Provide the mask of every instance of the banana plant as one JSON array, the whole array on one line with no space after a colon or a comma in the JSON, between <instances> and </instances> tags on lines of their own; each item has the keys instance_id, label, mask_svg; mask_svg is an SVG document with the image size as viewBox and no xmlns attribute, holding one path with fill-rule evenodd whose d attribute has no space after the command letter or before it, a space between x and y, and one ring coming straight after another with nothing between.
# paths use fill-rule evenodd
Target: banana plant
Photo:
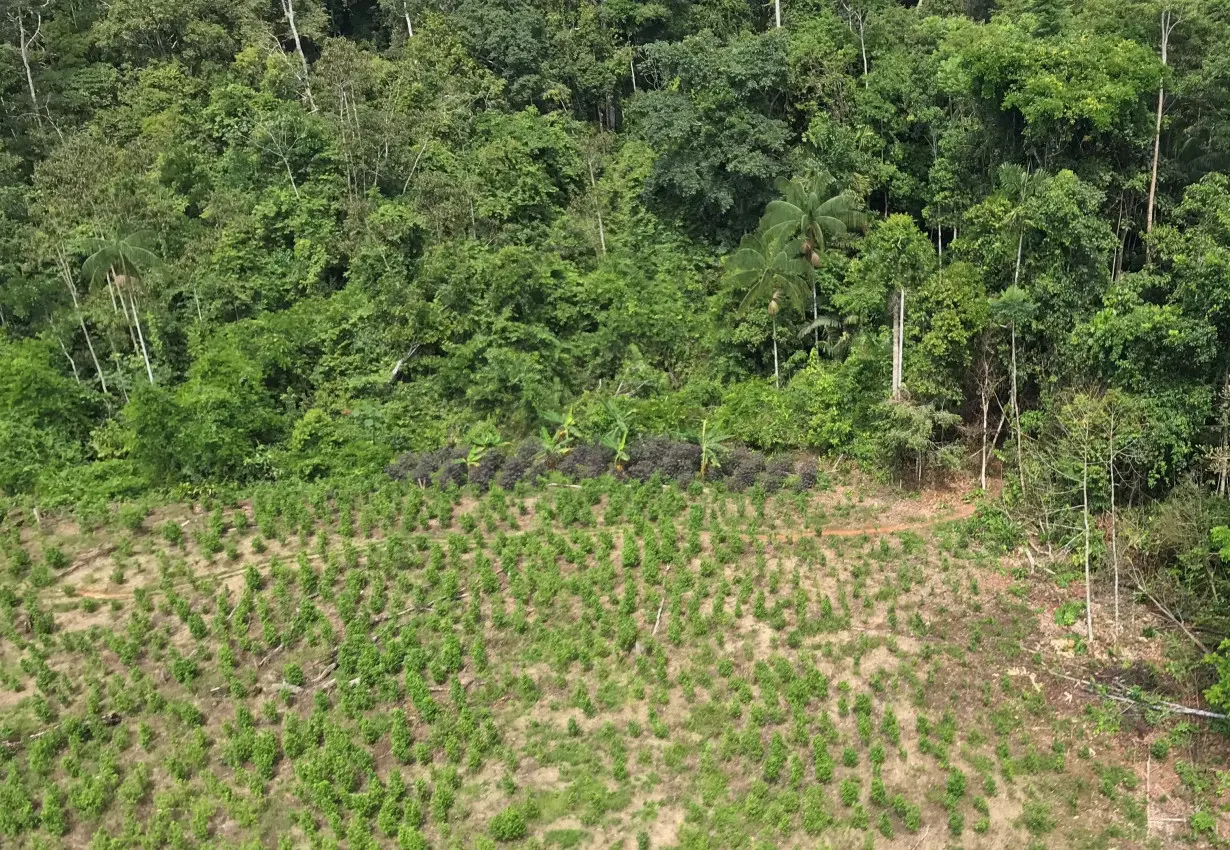
<instances>
[{"instance_id":1,"label":"banana plant","mask_svg":"<svg viewBox=\"0 0 1230 850\"><path fill-rule=\"evenodd\" d=\"M632 414L610 400L603 403L605 408L612 421L612 426L600 439L600 443L613 451L617 471L623 471L624 465L630 458L627 450L632 421Z\"/></svg>"},{"instance_id":2,"label":"banana plant","mask_svg":"<svg viewBox=\"0 0 1230 850\"><path fill-rule=\"evenodd\" d=\"M701 421L700 429L691 435L692 439L698 446L701 452L700 471L700 480L704 481L710 468L721 468L720 459L730 450L725 444L731 439L731 435L722 431L715 425L711 426L707 419Z\"/></svg>"},{"instance_id":3,"label":"banana plant","mask_svg":"<svg viewBox=\"0 0 1230 850\"><path fill-rule=\"evenodd\" d=\"M488 450L488 446L478 445L473 445L470 448L466 457L456 459L454 462L459 465L465 465L468 471L473 471L482 461Z\"/></svg>"},{"instance_id":4,"label":"banana plant","mask_svg":"<svg viewBox=\"0 0 1230 850\"><path fill-rule=\"evenodd\" d=\"M579 430L573 408L570 407L566 413L547 412L546 419L557 426L553 432L545 426L540 427L539 437L540 445L538 457L545 460L552 466L571 451L579 434Z\"/></svg>"}]
</instances>

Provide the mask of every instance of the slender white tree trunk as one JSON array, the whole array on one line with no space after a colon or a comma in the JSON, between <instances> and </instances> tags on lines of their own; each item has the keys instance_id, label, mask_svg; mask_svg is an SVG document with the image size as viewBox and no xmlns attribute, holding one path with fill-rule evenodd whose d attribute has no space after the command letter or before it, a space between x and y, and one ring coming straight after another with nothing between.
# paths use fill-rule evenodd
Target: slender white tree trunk
<instances>
[{"instance_id":1,"label":"slender white tree trunk","mask_svg":"<svg viewBox=\"0 0 1230 850\"><path fill-rule=\"evenodd\" d=\"M1090 571L1091 551L1091 534L1088 493L1088 447L1086 446L1083 462L1082 479L1084 538L1084 562L1087 629L1087 638L1092 645L1093 639L1092 615L1091 606L1091 575Z\"/></svg>"},{"instance_id":2,"label":"slender white tree trunk","mask_svg":"<svg viewBox=\"0 0 1230 850\"><path fill-rule=\"evenodd\" d=\"M33 112L37 121L41 124L38 98L32 71L29 53L31 47L40 35L42 22L40 13L36 11L36 26L34 31L27 39L24 21L24 11L18 11L16 16L19 28L19 52L24 70Z\"/></svg>"},{"instance_id":3,"label":"slender white tree trunk","mask_svg":"<svg viewBox=\"0 0 1230 850\"><path fill-rule=\"evenodd\" d=\"M57 332L56 337L63 354L69 362L75 379L78 384L80 384L81 380L78 369L74 360L68 351L61 337Z\"/></svg>"},{"instance_id":4,"label":"slender white tree trunk","mask_svg":"<svg viewBox=\"0 0 1230 850\"><path fill-rule=\"evenodd\" d=\"M1146 234L1151 233L1154 217L1157 180L1160 156L1160 135L1162 127L1165 100L1164 95L1164 82L1159 87L1155 119L1155 131L1146 217ZM1179 22L1170 8L1164 8L1161 13L1160 22L1160 46L1161 60L1163 68L1168 67L1168 49L1169 37Z\"/></svg>"},{"instance_id":5,"label":"slender white tree trunk","mask_svg":"<svg viewBox=\"0 0 1230 850\"><path fill-rule=\"evenodd\" d=\"M775 8L776 28L782 28L781 5L781 0L775 0Z\"/></svg>"},{"instance_id":6,"label":"slender white tree trunk","mask_svg":"<svg viewBox=\"0 0 1230 850\"><path fill-rule=\"evenodd\" d=\"M1152 158L1150 184L1147 203L1146 224L1146 234L1151 233L1153 224L1158 170L1160 155L1160 135L1162 127L1164 100L1164 86L1159 86L1156 111L1155 133Z\"/></svg>"},{"instance_id":7,"label":"slender white tree trunk","mask_svg":"<svg viewBox=\"0 0 1230 850\"><path fill-rule=\"evenodd\" d=\"M139 351L139 347L133 327L133 321L129 314L128 305L125 299L125 294L112 269L108 274L108 279L114 287L114 293L118 300L119 307L125 319L130 336L130 340L134 352Z\"/></svg>"},{"instance_id":8,"label":"slender white tree trunk","mask_svg":"<svg viewBox=\"0 0 1230 850\"><path fill-rule=\"evenodd\" d=\"M62 253L58 253L57 258L61 271L62 277L70 293L75 311L77 315L94 366L104 393L109 393L108 388L104 374L92 343L92 339L86 324L79 304L77 292L67 261Z\"/></svg>"},{"instance_id":9,"label":"slender white tree trunk","mask_svg":"<svg viewBox=\"0 0 1230 850\"><path fill-rule=\"evenodd\" d=\"M864 84L866 85L869 68L865 39L865 17L860 17L858 25Z\"/></svg>"},{"instance_id":10,"label":"slender white tree trunk","mask_svg":"<svg viewBox=\"0 0 1230 850\"><path fill-rule=\"evenodd\" d=\"M780 379L778 355L777 332L776 316L774 314L772 318L773 326L773 347L774 363L775 385L780 390Z\"/></svg>"},{"instance_id":11,"label":"slender white tree trunk","mask_svg":"<svg viewBox=\"0 0 1230 850\"><path fill-rule=\"evenodd\" d=\"M898 295L893 337L893 364L892 387L892 397L895 401L900 399L903 377L904 334L905 324L905 289L901 287Z\"/></svg>"},{"instance_id":12,"label":"slender white tree trunk","mask_svg":"<svg viewBox=\"0 0 1230 850\"><path fill-rule=\"evenodd\" d=\"M414 33L411 18L407 8L404 13L405 21L407 28L408 35L408 39L414 37Z\"/></svg>"},{"instance_id":13,"label":"slender white tree trunk","mask_svg":"<svg viewBox=\"0 0 1230 850\"><path fill-rule=\"evenodd\" d=\"M149 382L153 385L154 381L150 360L141 328L135 296L130 291L129 296L131 305L133 318L136 326L137 334L140 344L140 349L146 369Z\"/></svg>"},{"instance_id":14,"label":"slender white tree trunk","mask_svg":"<svg viewBox=\"0 0 1230 850\"><path fill-rule=\"evenodd\" d=\"M814 347L818 352L818 295L816 283L813 276L812 284L813 296L813 313L814 335Z\"/></svg>"},{"instance_id":15,"label":"slender white tree trunk","mask_svg":"<svg viewBox=\"0 0 1230 850\"><path fill-rule=\"evenodd\" d=\"M1110 446L1108 464L1110 499L1110 526L1111 558L1113 570L1114 590L1114 638L1117 643L1120 625L1119 586L1119 564L1117 548L1117 528L1115 474L1115 451L1114 420L1112 415L1110 425L1109 442Z\"/></svg>"},{"instance_id":16,"label":"slender white tree trunk","mask_svg":"<svg viewBox=\"0 0 1230 850\"><path fill-rule=\"evenodd\" d=\"M1023 248L1024 228L1021 229L1018 241L1018 247L1014 275L1014 285L1019 284L1020 275L1022 264Z\"/></svg>"},{"instance_id":17,"label":"slender white tree trunk","mask_svg":"<svg viewBox=\"0 0 1230 850\"><path fill-rule=\"evenodd\" d=\"M988 462L988 445L989 409L990 403L989 394L984 391L980 400L981 412L981 439L980 468L980 488L986 491L986 473Z\"/></svg>"},{"instance_id":18,"label":"slender white tree trunk","mask_svg":"<svg viewBox=\"0 0 1230 850\"><path fill-rule=\"evenodd\" d=\"M904 337L906 325L906 293L903 286L899 292L899 318L900 326L899 330L898 373L898 393L900 394L904 379Z\"/></svg>"},{"instance_id":19,"label":"slender white tree trunk","mask_svg":"<svg viewBox=\"0 0 1230 850\"><path fill-rule=\"evenodd\" d=\"M1024 495L1026 489L1023 465L1022 434L1021 430L1017 389L1017 354L1015 322L1011 322L1011 403L1013 415L1013 422L1016 433L1016 449L1018 472L1022 495Z\"/></svg>"},{"instance_id":20,"label":"slender white tree trunk","mask_svg":"<svg viewBox=\"0 0 1230 850\"><path fill-rule=\"evenodd\" d=\"M301 63L305 97L310 109L315 113L316 109L310 85L309 74L309 66L303 49L299 32L297 27L294 0L281 0L281 5L295 44L296 51Z\"/></svg>"},{"instance_id":21,"label":"slender white tree trunk","mask_svg":"<svg viewBox=\"0 0 1230 850\"><path fill-rule=\"evenodd\" d=\"M588 162L589 173L591 180L591 188L595 194L594 198L597 223L600 246L600 253L603 257L606 253L605 234L601 210L601 204L596 192L596 181L591 158Z\"/></svg>"}]
</instances>

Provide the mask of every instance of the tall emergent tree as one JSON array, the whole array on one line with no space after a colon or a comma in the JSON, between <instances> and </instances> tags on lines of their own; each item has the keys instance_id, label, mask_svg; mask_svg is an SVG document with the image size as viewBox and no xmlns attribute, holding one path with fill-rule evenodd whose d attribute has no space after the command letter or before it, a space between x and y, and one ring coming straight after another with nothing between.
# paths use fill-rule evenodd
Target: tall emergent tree
<instances>
[{"instance_id":1,"label":"tall emergent tree","mask_svg":"<svg viewBox=\"0 0 1230 850\"><path fill-rule=\"evenodd\" d=\"M801 256L815 269L821 268L824 255L833 242L839 239L852 229L865 230L869 220L858 195L849 189L841 189L829 171L821 170L792 180L779 182L778 188L784 197L769 202L759 228L782 239L799 239ZM821 323L816 275L811 275L814 345L818 348Z\"/></svg>"},{"instance_id":2,"label":"tall emergent tree","mask_svg":"<svg viewBox=\"0 0 1230 850\"><path fill-rule=\"evenodd\" d=\"M777 333L777 316L785 300L802 312L807 278L812 270L811 264L802 257L800 240L784 239L772 232L754 232L744 236L737 251L730 257L727 269L731 281L736 288L746 292L738 310L743 311L753 304L763 303L772 322L772 335L775 384L781 388Z\"/></svg>"},{"instance_id":3,"label":"tall emergent tree","mask_svg":"<svg viewBox=\"0 0 1230 850\"><path fill-rule=\"evenodd\" d=\"M999 297L990 300L991 316L1002 325L1008 328L1010 333L1010 406L1015 437L1018 472L1021 490L1023 494L1026 488L1024 468L1022 461L1023 434L1021 429L1018 387L1017 344L1018 328L1032 317L1037 306L1030 300L1022 288L1014 284L1006 289Z\"/></svg>"},{"instance_id":4,"label":"tall emergent tree","mask_svg":"<svg viewBox=\"0 0 1230 850\"><path fill-rule=\"evenodd\" d=\"M145 273L160 261L154 250L156 239L151 230L116 231L107 236L91 238L87 244L91 252L83 264L83 273L87 279L94 283L105 279L114 304L118 303L132 331L134 329L150 384L155 382L139 315L137 290Z\"/></svg>"}]
</instances>

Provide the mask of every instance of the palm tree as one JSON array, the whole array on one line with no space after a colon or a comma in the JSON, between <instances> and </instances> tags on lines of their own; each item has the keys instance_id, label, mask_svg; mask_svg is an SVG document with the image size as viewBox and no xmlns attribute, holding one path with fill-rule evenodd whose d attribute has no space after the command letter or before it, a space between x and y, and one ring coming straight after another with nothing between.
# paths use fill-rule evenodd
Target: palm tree
<instances>
[{"instance_id":1,"label":"palm tree","mask_svg":"<svg viewBox=\"0 0 1230 850\"><path fill-rule=\"evenodd\" d=\"M1014 284L1006 289L999 297L990 299L990 310L993 317L1002 325L1010 328L1011 350L1010 401L1016 438L1016 450L1022 495L1025 490L1024 470L1022 462L1022 436L1019 413L1017 371L1017 328L1020 323L1027 321L1032 317L1036 307L1022 288Z\"/></svg>"},{"instance_id":2,"label":"palm tree","mask_svg":"<svg viewBox=\"0 0 1230 850\"><path fill-rule=\"evenodd\" d=\"M146 271L159 263L160 259L154 251L155 236L151 230L117 231L111 236L92 238L86 245L91 252L83 264L83 275L92 282L104 278L129 322L131 334L134 327L150 384L154 382L151 366L139 318L135 291Z\"/></svg>"},{"instance_id":3,"label":"palm tree","mask_svg":"<svg viewBox=\"0 0 1230 850\"><path fill-rule=\"evenodd\" d=\"M774 372L776 385L780 388L780 380L776 318L783 300L788 300L802 312L806 278L812 273L812 265L803 258L799 240L784 240L774 232L758 232L745 235L738 249L728 261L728 272L733 283L746 292L738 310L743 311L753 302L766 302L773 329Z\"/></svg>"},{"instance_id":4,"label":"palm tree","mask_svg":"<svg viewBox=\"0 0 1230 850\"><path fill-rule=\"evenodd\" d=\"M1012 208L1004 219L1004 225L1011 231L1015 231L1018 237L1018 245L1013 282L1014 286L1019 284L1023 253L1024 236L1033 225L1027 208L1028 202L1037 196L1050 176L1044 171L1028 171L1017 164L1004 164L999 168L998 180L1001 194L1012 203Z\"/></svg>"},{"instance_id":5,"label":"palm tree","mask_svg":"<svg viewBox=\"0 0 1230 850\"><path fill-rule=\"evenodd\" d=\"M824 254L833 240L845 235L851 229L865 230L869 220L867 214L861 210L861 199L852 191L839 189L837 182L829 172L823 170L806 176L777 183L784 197L769 203L760 225L761 230L775 233L782 238L801 238L800 252L815 270L821 266ZM820 321L816 281L812 276L813 320L814 343L818 348Z\"/></svg>"}]
</instances>

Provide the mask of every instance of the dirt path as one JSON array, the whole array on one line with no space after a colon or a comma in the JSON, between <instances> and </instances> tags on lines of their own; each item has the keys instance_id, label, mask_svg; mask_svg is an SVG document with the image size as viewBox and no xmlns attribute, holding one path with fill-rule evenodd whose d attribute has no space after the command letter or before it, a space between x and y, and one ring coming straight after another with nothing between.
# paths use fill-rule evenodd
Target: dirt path
<instances>
[{"instance_id":1,"label":"dirt path","mask_svg":"<svg viewBox=\"0 0 1230 850\"><path fill-rule=\"evenodd\" d=\"M974 515L976 509L973 504L962 504L952 511L944 515L936 517L931 517L913 522L891 525L862 527L858 528L846 528L822 529L821 537L855 537L865 535L890 534L923 529L937 525L962 519L968 518Z\"/></svg>"}]
</instances>

